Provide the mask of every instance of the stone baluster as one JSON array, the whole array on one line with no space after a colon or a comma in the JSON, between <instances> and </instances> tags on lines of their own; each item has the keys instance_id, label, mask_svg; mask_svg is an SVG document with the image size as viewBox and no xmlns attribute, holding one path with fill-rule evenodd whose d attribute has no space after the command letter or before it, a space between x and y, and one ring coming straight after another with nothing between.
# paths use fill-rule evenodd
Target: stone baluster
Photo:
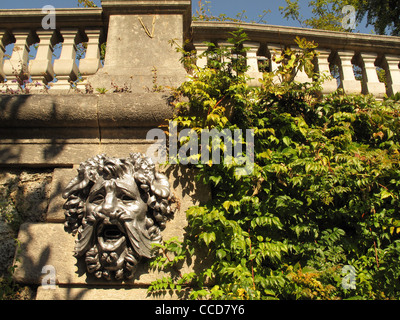
<instances>
[{"instance_id":1,"label":"stone baluster","mask_svg":"<svg viewBox=\"0 0 400 320\"><path fill-rule=\"evenodd\" d=\"M87 79L90 76L95 74L102 66L100 57L101 55L100 48L100 44L101 46L100 40L102 36L102 29L93 29L85 31L88 39L85 58L81 59L79 63L79 71L83 80L77 84L77 88L84 91L88 82Z\"/></svg>"},{"instance_id":2,"label":"stone baluster","mask_svg":"<svg viewBox=\"0 0 400 320\"><path fill-rule=\"evenodd\" d=\"M194 41L194 45L196 52L197 59L196 64L198 68L202 68L206 67L208 63L207 58L207 56L198 57L201 55L206 52L209 48L207 44L201 41Z\"/></svg>"},{"instance_id":3,"label":"stone baluster","mask_svg":"<svg viewBox=\"0 0 400 320\"><path fill-rule=\"evenodd\" d=\"M233 44L232 44L227 41L218 41L218 45L221 49L225 48L227 49L231 49L233 48ZM223 61L222 62L230 63L233 60L229 57L222 57ZM231 72L235 75L237 73L234 71ZM231 51L231 57L233 55Z\"/></svg>"},{"instance_id":4,"label":"stone baluster","mask_svg":"<svg viewBox=\"0 0 400 320\"><path fill-rule=\"evenodd\" d=\"M7 88L4 82L6 78L6 73L5 75L3 67L4 59L4 55L6 51L6 46L11 43L12 43L12 37L8 31L3 29L1 30L0 31L0 92L4 92Z\"/></svg>"},{"instance_id":5,"label":"stone baluster","mask_svg":"<svg viewBox=\"0 0 400 320\"><path fill-rule=\"evenodd\" d=\"M399 66L400 60L400 56L398 55L385 54L384 57L383 62L383 66L385 70L388 90L387 91L388 96L394 95L395 94L400 91L400 71Z\"/></svg>"},{"instance_id":6,"label":"stone baluster","mask_svg":"<svg viewBox=\"0 0 400 320\"><path fill-rule=\"evenodd\" d=\"M294 81L301 83L308 83L313 82L313 79L309 77L305 71L306 70L296 70L296 74L294 78ZM293 45L292 44L291 49L298 53L301 53L302 51L299 46Z\"/></svg>"},{"instance_id":7,"label":"stone baluster","mask_svg":"<svg viewBox=\"0 0 400 320\"><path fill-rule=\"evenodd\" d=\"M360 62L362 69L363 76L362 85L362 94L373 94L376 98L381 99L383 98L386 92L385 84L380 82L377 75L376 69L375 62L378 56L377 53L366 53L364 52L360 54Z\"/></svg>"},{"instance_id":8,"label":"stone baluster","mask_svg":"<svg viewBox=\"0 0 400 320\"><path fill-rule=\"evenodd\" d=\"M54 61L54 71L56 75L57 82L53 83L50 92L53 93L68 93L71 89L71 82L76 81L78 76L79 70L76 61L77 45L80 41L80 37L78 29L63 29L60 31L63 38L63 44L61 52L60 58Z\"/></svg>"},{"instance_id":9,"label":"stone baluster","mask_svg":"<svg viewBox=\"0 0 400 320\"><path fill-rule=\"evenodd\" d=\"M249 81L249 85L254 86L259 86L260 84L259 79L262 78L262 74L259 70L258 65L258 53L257 55L260 45L260 43L256 42L245 42L243 47L248 48L247 54L246 52L248 70L246 74L251 78Z\"/></svg>"},{"instance_id":10,"label":"stone baluster","mask_svg":"<svg viewBox=\"0 0 400 320\"><path fill-rule=\"evenodd\" d=\"M282 51L284 48L282 45L278 44L268 43L267 46L270 56L270 72L273 72L277 70L279 65L280 64L276 63L273 57L277 55L278 57L281 55ZM278 77L280 76L275 76L273 80L274 83L277 84L281 82L283 80Z\"/></svg>"},{"instance_id":11,"label":"stone baluster","mask_svg":"<svg viewBox=\"0 0 400 320\"><path fill-rule=\"evenodd\" d=\"M0 30L0 82L3 82L5 79L5 74L3 70L3 61L5 52L5 48L6 46L4 42L6 30Z\"/></svg>"},{"instance_id":12,"label":"stone baluster","mask_svg":"<svg viewBox=\"0 0 400 320\"><path fill-rule=\"evenodd\" d=\"M15 42L11 58L4 61L3 71L7 79L7 87L12 90L15 91L19 90L24 83L24 81L29 79L28 64L29 54L31 45L38 41L36 34L29 30L14 30L13 34L15 38Z\"/></svg>"},{"instance_id":13,"label":"stone baluster","mask_svg":"<svg viewBox=\"0 0 400 320\"><path fill-rule=\"evenodd\" d=\"M54 72L52 63L52 59L53 55L54 45L60 42L60 38L58 34L55 30L38 30L37 33L39 37L40 41L38 47L35 59L30 61L29 66L29 71L31 78L32 82L26 85L29 89L30 93L36 93L45 92L46 87L54 78Z\"/></svg>"},{"instance_id":14,"label":"stone baluster","mask_svg":"<svg viewBox=\"0 0 400 320\"><path fill-rule=\"evenodd\" d=\"M354 51L338 51L337 54L339 65L340 78L341 80L340 86L346 94L361 94L361 82L355 79L353 68L352 60L354 56Z\"/></svg>"},{"instance_id":15,"label":"stone baluster","mask_svg":"<svg viewBox=\"0 0 400 320\"><path fill-rule=\"evenodd\" d=\"M329 57L331 53L331 49L318 49L318 53L319 53L316 59L316 71L321 75L326 75L330 76ZM332 79L328 80L325 80L322 85L322 90L321 92L323 95L331 93L337 90L338 85L336 79Z\"/></svg>"},{"instance_id":16,"label":"stone baluster","mask_svg":"<svg viewBox=\"0 0 400 320\"><path fill-rule=\"evenodd\" d=\"M3 62L5 51L6 46L11 43L11 36L7 30L0 30L0 83L5 81L6 76L3 69ZM2 84L0 84L0 89L4 89L4 85Z\"/></svg>"},{"instance_id":17,"label":"stone baluster","mask_svg":"<svg viewBox=\"0 0 400 320\"><path fill-rule=\"evenodd\" d=\"M238 54L234 53L233 46L233 44L227 41L218 41L218 45L220 48L224 48L231 49L233 50L229 52L231 53L230 57L224 57L222 58L226 60L223 62L230 63L234 63L234 61L238 56ZM232 74L235 75L237 75L237 72L233 70L232 69Z\"/></svg>"}]
</instances>

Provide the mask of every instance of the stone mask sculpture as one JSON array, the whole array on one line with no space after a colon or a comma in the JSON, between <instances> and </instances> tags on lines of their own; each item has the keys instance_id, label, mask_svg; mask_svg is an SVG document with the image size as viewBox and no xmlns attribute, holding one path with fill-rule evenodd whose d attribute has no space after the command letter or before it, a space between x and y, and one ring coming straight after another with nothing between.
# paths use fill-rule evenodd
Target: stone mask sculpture
<instances>
[{"instance_id":1,"label":"stone mask sculpture","mask_svg":"<svg viewBox=\"0 0 400 320\"><path fill-rule=\"evenodd\" d=\"M99 155L81 164L78 170L78 176L69 183L63 195L67 200L64 205L66 219L65 229L73 234L78 233L74 255L79 258L84 256L88 272L93 274L98 278L122 280L132 278L136 267L141 258L150 258L154 256L153 244L162 243L161 230L165 228L166 222L172 213L170 202L170 185L166 176L157 172L151 159L139 153L135 153L124 159L112 158L103 155Z\"/></svg>"}]
</instances>

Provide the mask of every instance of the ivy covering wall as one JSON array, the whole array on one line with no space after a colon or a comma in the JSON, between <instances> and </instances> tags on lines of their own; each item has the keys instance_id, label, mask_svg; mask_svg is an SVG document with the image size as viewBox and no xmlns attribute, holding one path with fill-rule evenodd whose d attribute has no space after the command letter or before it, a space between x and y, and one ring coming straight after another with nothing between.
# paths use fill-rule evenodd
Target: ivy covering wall
<instances>
[{"instance_id":1,"label":"ivy covering wall","mask_svg":"<svg viewBox=\"0 0 400 320\"><path fill-rule=\"evenodd\" d=\"M399 121L400 103L393 97L380 102L369 96L348 96L339 91L323 98L319 93L323 82L329 75L315 74L312 62L317 52L317 44L296 38L301 53L289 50L272 56L280 66L277 71L264 73L260 87L248 87L244 73L246 69L244 42L247 36L239 30L231 35L232 48L218 48L210 42L207 67L200 69L193 64L196 58L194 53L182 50L186 66L193 71L193 77L176 90L177 121L180 129L191 128L199 134L205 129L254 129L255 166L252 175L235 175L235 164L215 164L211 162L195 165L200 170L199 178L212 187L213 200L205 205L190 208L187 212L188 225L186 238L182 243L173 238L161 246L164 254L152 261L152 266L163 269L176 267L199 247L207 248L207 257L213 261L210 267L196 273L183 274L179 272L154 282L149 291L161 293L171 289L181 290L190 284L190 299L398 299L400 295L400 218ZM293 78L299 70L304 71L314 80L309 83L296 83ZM225 141L216 147L225 150Z\"/></svg>"}]
</instances>

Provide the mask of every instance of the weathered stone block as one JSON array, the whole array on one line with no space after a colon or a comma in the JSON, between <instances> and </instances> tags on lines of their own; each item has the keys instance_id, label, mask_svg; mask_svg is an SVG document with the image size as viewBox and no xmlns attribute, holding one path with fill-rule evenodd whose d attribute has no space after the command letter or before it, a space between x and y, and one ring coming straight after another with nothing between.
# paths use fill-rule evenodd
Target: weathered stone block
<instances>
[{"instance_id":1,"label":"weathered stone block","mask_svg":"<svg viewBox=\"0 0 400 320\"><path fill-rule=\"evenodd\" d=\"M57 287L54 289L45 289L44 287L40 286L37 291L36 300L176 300L185 298L187 296L185 291L179 292L168 292L164 295L152 295L147 293L147 289L139 288L97 288L77 287L73 288Z\"/></svg>"},{"instance_id":2,"label":"weathered stone block","mask_svg":"<svg viewBox=\"0 0 400 320\"><path fill-rule=\"evenodd\" d=\"M76 176L77 170L77 166L73 167L75 168L67 169L56 168L53 173L53 177L51 185L50 197L48 209L47 214L46 221L52 223L63 223L65 220L65 218L63 210L63 206L65 202L65 199L63 199L62 194L70 180L71 180Z\"/></svg>"},{"instance_id":3,"label":"weathered stone block","mask_svg":"<svg viewBox=\"0 0 400 320\"><path fill-rule=\"evenodd\" d=\"M32 165L49 167L50 166L63 166L68 167L86 160L94 155L103 153L117 155L125 155L130 152L139 152L146 153L150 143L140 143L124 142L123 139L120 141L111 141L107 143L100 143L100 141L84 144L74 141L70 141L66 142L61 140L50 143L44 141L35 143L13 143L1 144L0 149L0 163L5 164Z\"/></svg>"},{"instance_id":4,"label":"weathered stone block","mask_svg":"<svg viewBox=\"0 0 400 320\"><path fill-rule=\"evenodd\" d=\"M5 273L12 264L16 246L15 238L17 237L17 231L19 224L25 221L35 222L44 221L45 214L47 209L50 190L50 184L52 175L51 171L36 172L32 171L24 171L15 169L10 171L0 170L0 266L0 275Z\"/></svg>"}]
</instances>

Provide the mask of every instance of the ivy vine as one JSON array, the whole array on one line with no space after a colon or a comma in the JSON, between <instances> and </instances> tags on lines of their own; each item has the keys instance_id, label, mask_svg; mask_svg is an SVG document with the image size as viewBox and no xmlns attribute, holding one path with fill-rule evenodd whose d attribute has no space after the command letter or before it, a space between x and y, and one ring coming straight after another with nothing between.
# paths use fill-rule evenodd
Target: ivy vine
<instances>
[{"instance_id":1,"label":"ivy vine","mask_svg":"<svg viewBox=\"0 0 400 320\"><path fill-rule=\"evenodd\" d=\"M209 42L210 50L204 53L208 60L206 68L199 68L193 63L197 57L192 53L184 52L185 65L192 70L192 78L176 89L176 120L180 129L191 128L200 134L204 129L253 129L255 134L255 165L252 175L235 175L235 164L202 163L197 165L200 180L212 188L212 201L204 205L192 207L187 211L188 225L183 243L174 238L160 246L162 254L151 262L152 267L165 270L178 267L196 252L194 248L205 248L210 265L196 273L182 274L178 272L153 282L148 291L155 293L188 288L191 299L398 299L400 295L400 205L399 198L400 178L399 161L400 103L394 99L379 101L370 96L343 94L340 90L328 96L320 97L321 85L330 76L314 73L313 60L317 54L317 44L297 38L296 42L301 51L288 49L272 55L279 67L273 72L264 72L259 88L247 85L245 49L243 44L248 37L240 30L231 34L230 48L219 48ZM355 270L355 288L344 289L343 266L352 266ZM304 71L312 80L308 83L296 83L295 76L298 71ZM219 146L223 159L224 141Z\"/></svg>"}]
</instances>

